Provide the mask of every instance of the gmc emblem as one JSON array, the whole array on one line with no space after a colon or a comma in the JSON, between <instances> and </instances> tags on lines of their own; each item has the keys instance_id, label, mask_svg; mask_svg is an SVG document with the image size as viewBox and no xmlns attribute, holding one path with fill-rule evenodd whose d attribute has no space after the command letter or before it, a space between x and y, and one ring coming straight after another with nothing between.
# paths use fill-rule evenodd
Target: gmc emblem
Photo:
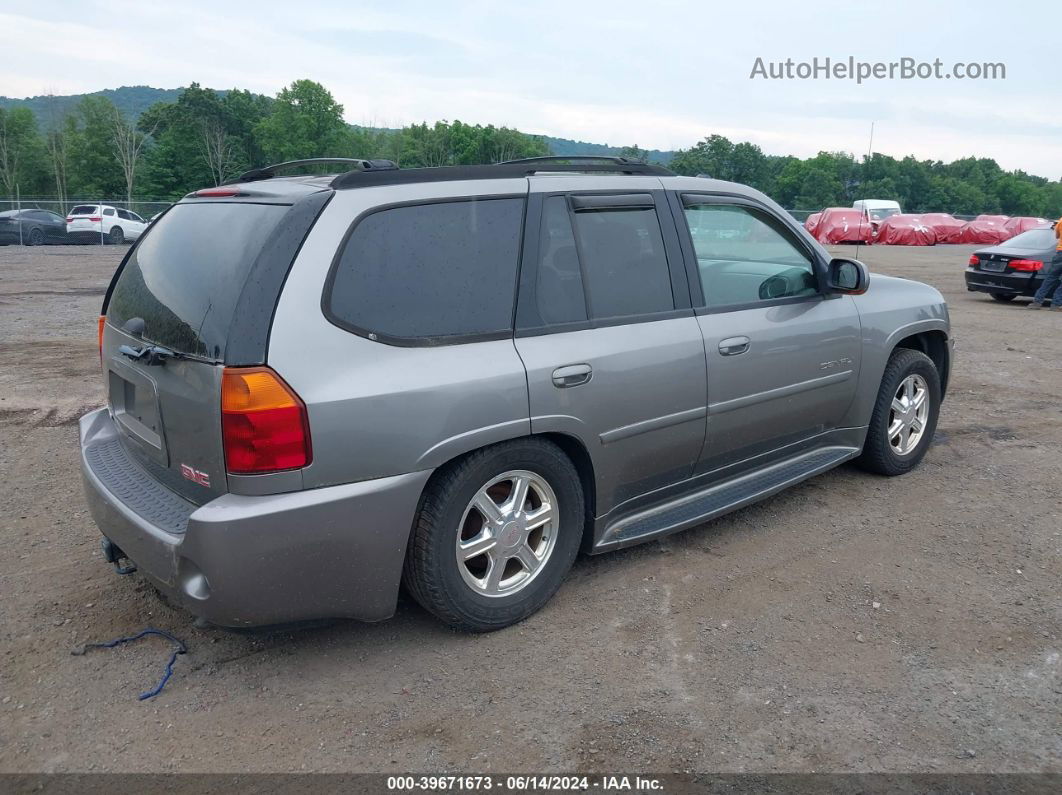
<instances>
[{"instance_id":1,"label":"gmc emblem","mask_svg":"<svg viewBox=\"0 0 1062 795\"><path fill-rule=\"evenodd\" d=\"M210 488L210 478L208 473L197 470L185 464L181 464L180 469L181 475L185 478L190 480L202 486Z\"/></svg>"}]
</instances>

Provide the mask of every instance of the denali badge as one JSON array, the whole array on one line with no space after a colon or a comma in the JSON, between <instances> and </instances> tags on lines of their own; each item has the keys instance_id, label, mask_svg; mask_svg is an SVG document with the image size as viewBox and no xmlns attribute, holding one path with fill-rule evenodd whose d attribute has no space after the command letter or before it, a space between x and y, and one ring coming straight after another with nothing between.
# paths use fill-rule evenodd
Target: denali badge
<instances>
[{"instance_id":1,"label":"denali badge","mask_svg":"<svg viewBox=\"0 0 1062 795\"><path fill-rule=\"evenodd\" d=\"M843 366L852 364L852 360L846 356L839 359L820 363L820 370L824 370L835 369Z\"/></svg>"},{"instance_id":2,"label":"denali badge","mask_svg":"<svg viewBox=\"0 0 1062 795\"><path fill-rule=\"evenodd\" d=\"M197 470L185 464L180 464L180 470L183 477L205 487L210 487L210 478L208 473Z\"/></svg>"}]
</instances>

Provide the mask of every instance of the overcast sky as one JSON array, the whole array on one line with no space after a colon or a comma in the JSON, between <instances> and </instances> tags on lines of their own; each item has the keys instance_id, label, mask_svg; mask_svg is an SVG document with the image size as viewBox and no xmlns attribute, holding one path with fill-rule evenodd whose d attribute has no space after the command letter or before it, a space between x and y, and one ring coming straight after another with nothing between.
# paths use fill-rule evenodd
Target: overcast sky
<instances>
[{"instance_id":1,"label":"overcast sky","mask_svg":"<svg viewBox=\"0 0 1062 795\"><path fill-rule=\"evenodd\" d=\"M809 156L823 149L865 153L873 120L875 152L948 160L970 155L994 157L1002 166L1059 179L1062 173L1062 12L1054 0L1010 3L861 0L857 2L674 2L508 2L263 2L106 2L99 0L38 4L0 2L0 95L76 94L124 85L238 87L271 95L296 78L321 81L343 104L348 122L389 126L443 119L513 126L525 131L603 143L663 149L685 148L713 132L759 144L767 153ZM809 60L815 57L872 61L941 59L947 72L955 62L1004 62L1006 80L877 80L861 84L833 79L770 81L749 79L755 61Z\"/></svg>"}]
</instances>

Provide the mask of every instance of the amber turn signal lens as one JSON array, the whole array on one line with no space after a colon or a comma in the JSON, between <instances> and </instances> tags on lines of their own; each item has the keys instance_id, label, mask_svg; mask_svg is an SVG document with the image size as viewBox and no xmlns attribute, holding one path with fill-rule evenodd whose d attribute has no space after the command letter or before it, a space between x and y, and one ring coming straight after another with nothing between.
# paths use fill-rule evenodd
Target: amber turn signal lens
<instances>
[{"instance_id":1,"label":"amber turn signal lens","mask_svg":"<svg viewBox=\"0 0 1062 795\"><path fill-rule=\"evenodd\" d=\"M268 367L227 368L223 371L221 403L223 440L227 470L234 474L259 474L306 467L311 461L311 447L307 412L304 403L278 375Z\"/></svg>"},{"instance_id":2,"label":"amber turn signal lens","mask_svg":"<svg viewBox=\"0 0 1062 795\"><path fill-rule=\"evenodd\" d=\"M100 315L98 319L98 347L100 360L102 363L102 347L105 324L106 324L106 318L104 315Z\"/></svg>"}]
</instances>

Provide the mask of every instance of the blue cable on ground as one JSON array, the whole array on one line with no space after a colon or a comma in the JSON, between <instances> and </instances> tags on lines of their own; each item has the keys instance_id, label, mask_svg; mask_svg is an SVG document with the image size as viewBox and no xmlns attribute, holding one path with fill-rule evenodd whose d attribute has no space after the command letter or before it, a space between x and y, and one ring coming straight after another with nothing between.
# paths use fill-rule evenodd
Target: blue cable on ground
<instances>
[{"instance_id":1,"label":"blue cable on ground","mask_svg":"<svg viewBox=\"0 0 1062 795\"><path fill-rule=\"evenodd\" d=\"M175 644L175 648L167 664L162 678L153 689L139 694L138 699L142 701L154 697L160 693L172 675L175 662L178 655L187 653L187 648L183 641L165 631L149 627L136 635L118 638L112 641L101 643L88 643L73 653L82 654L86 651L93 648L113 648L122 644L135 641L149 635L157 635L165 638Z\"/></svg>"}]
</instances>

